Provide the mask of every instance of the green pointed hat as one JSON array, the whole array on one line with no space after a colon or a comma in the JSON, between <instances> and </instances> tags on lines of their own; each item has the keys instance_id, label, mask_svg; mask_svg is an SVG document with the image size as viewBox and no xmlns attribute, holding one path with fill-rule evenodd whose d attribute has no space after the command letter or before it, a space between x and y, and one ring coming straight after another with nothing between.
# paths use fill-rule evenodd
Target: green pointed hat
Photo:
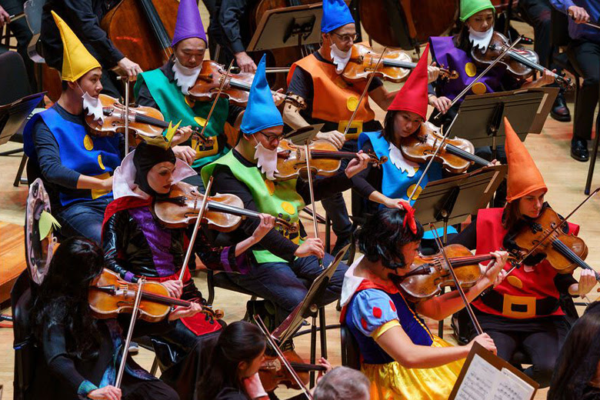
<instances>
[{"instance_id":1,"label":"green pointed hat","mask_svg":"<svg viewBox=\"0 0 600 400\"><path fill-rule=\"evenodd\" d=\"M488 9L496 10L490 0L460 0L460 20L463 22L475 14L479 12Z\"/></svg>"}]
</instances>

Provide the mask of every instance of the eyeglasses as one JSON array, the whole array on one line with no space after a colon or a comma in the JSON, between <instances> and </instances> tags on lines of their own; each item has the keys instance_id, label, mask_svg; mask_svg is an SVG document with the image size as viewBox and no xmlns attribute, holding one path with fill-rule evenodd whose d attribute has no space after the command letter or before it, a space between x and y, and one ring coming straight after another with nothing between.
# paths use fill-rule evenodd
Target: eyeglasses
<instances>
[{"instance_id":1,"label":"eyeglasses","mask_svg":"<svg viewBox=\"0 0 600 400\"><path fill-rule=\"evenodd\" d=\"M335 32L330 32L332 33L338 37L341 41L345 42L356 41L358 34L347 34L341 35Z\"/></svg>"},{"instance_id":2,"label":"eyeglasses","mask_svg":"<svg viewBox=\"0 0 600 400\"><path fill-rule=\"evenodd\" d=\"M262 131L259 131L267 140L269 142L277 141L281 141L283 139L284 135L282 134L268 134Z\"/></svg>"}]
</instances>

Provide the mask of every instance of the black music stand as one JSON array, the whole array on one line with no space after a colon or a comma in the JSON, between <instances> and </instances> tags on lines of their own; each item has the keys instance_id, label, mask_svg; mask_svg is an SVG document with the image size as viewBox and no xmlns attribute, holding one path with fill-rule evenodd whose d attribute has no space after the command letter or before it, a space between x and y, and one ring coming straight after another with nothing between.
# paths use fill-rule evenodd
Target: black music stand
<instances>
[{"instance_id":1,"label":"black music stand","mask_svg":"<svg viewBox=\"0 0 600 400\"><path fill-rule=\"evenodd\" d=\"M250 42L247 48L247 52L262 51L302 45L320 44L321 36L320 28L322 16L322 3L303 5L270 10L264 13Z\"/></svg>"},{"instance_id":2,"label":"black music stand","mask_svg":"<svg viewBox=\"0 0 600 400\"><path fill-rule=\"evenodd\" d=\"M316 124L314 125L308 125L304 127L299 128L284 135L284 138L290 141L296 145L304 145L313 141L318 133L320 132L324 124Z\"/></svg>"},{"instance_id":3,"label":"black music stand","mask_svg":"<svg viewBox=\"0 0 600 400\"><path fill-rule=\"evenodd\" d=\"M522 89L510 91L467 96L461 105L453 122L451 133L455 133L459 137L466 139L472 142L475 148L488 146L492 147L494 158L497 146L504 144L505 136L503 121L505 115L509 120L511 125L520 138L524 141L528 133L540 134L542 129L558 93L558 88L545 88Z\"/></svg>"},{"instance_id":4,"label":"black music stand","mask_svg":"<svg viewBox=\"0 0 600 400\"><path fill-rule=\"evenodd\" d=\"M508 169L506 165L484 167L470 173L455 176L428 183L417 199L414 205L416 219L424 226L434 223L435 227L444 229L444 244L447 240L447 226L464 222L469 215L475 215L480 208L484 208L490 201L494 193L505 177Z\"/></svg>"},{"instance_id":5,"label":"black music stand","mask_svg":"<svg viewBox=\"0 0 600 400\"><path fill-rule=\"evenodd\" d=\"M0 145L4 144L9 141L14 134L20 131L23 126L32 112L42 100L46 92L42 92L26 96L9 104L0 106ZM18 150L19 152L23 150Z\"/></svg>"},{"instance_id":6,"label":"black music stand","mask_svg":"<svg viewBox=\"0 0 600 400\"><path fill-rule=\"evenodd\" d=\"M600 117L596 117L596 134L593 143L592 158L591 156L590 165L588 171L585 188L584 189L584 193L589 196L593 177L596 162L598 153L598 149L600 142ZM599 103L600 106L600 100Z\"/></svg>"}]
</instances>

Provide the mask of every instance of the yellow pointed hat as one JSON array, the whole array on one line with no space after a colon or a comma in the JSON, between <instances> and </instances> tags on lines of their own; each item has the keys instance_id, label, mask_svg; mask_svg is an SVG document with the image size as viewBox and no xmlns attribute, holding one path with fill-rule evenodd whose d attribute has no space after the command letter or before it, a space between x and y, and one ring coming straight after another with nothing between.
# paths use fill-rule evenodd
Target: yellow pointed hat
<instances>
[{"instance_id":1,"label":"yellow pointed hat","mask_svg":"<svg viewBox=\"0 0 600 400\"><path fill-rule=\"evenodd\" d=\"M61 77L62 81L74 82L90 71L96 68L101 68L99 62L94 58L77 37L68 25L52 10L52 15L59 29L63 45L63 63Z\"/></svg>"}]
</instances>

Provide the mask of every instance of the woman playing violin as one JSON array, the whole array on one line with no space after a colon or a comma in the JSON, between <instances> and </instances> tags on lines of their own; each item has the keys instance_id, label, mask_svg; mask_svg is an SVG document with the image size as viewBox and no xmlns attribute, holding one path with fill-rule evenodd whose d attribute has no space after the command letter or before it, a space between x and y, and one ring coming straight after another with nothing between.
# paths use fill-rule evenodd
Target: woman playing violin
<instances>
[{"instance_id":1,"label":"woman playing violin","mask_svg":"<svg viewBox=\"0 0 600 400\"><path fill-rule=\"evenodd\" d=\"M543 387L548 386L561 344L568 329L563 308L560 300L561 294L573 296L586 295L595 285L594 271L582 270L579 283L569 274L559 274L544 257L544 253L534 254L525 259L522 267L513 270L505 280L491 291L473 302L474 309L482 327L495 341L499 356L509 362L518 348L523 350L531 357L532 365L524 371ZM463 244L480 255L501 248L522 252L516 243L524 227L534 227L537 219L548 205L543 202L547 189L541 174L521 141L505 118L506 146L508 161L508 202L505 208L491 208L479 210L477 220L450 242ZM568 231L575 234L578 230L578 226L569 224ZM504 270L511 269L508 263Z\"/></svg>"},{"instance_id":2,"label":"woman playing violin","mask_svg":"<svg viewBox=\"0 0 600 400\"><path fill-rule=\"evenodd\" d=\"M168 195L173 184L195 173L188 165L177 159L171 148L165 149L142 142L134 151L127 156L115 174L115 201L109 205L105 217L103 236L107 267L115 271L126 281L136 282L141 276L164 283L171 296L188 300L203 301L201 294L196 287L187 268L183 264L187 242L185 229L165 228L152 212L152 205L156 198ZM178 383L185 368L197 368L195 378L199 379L204 365L201 361L202 341L219 332L221 324L203 315L177 322L174 331L152 338L160 362L168 368L161 377L178 390L181 398L192 398L193 393L184 393L194 387L187 382ZM201 230L194 249L208 268L224 268L231 272L243 272L245 263L243 253L274 227L274 217L264 215L253 235L238 244L222 249L211 245ZM179 279L181 267L186 268L183 279Z\"/></svg>"},{"instance_id":3,"label":"woman playing violin","mask_svg":"<svg viewBox=\"0 0 600 400\"><path fill-rule=\"evenodd\" d=\"M103 252L99 246L86 239L75 237L62 242L52 259L47 275L36 293L32 314L34 335L43 353L43 364L38 365L37 379L33 389L32 398L55 400L78 399L114 400L151 398L158 400L178 400L179 396L173 389L147 372L128 357L121 388L114 387L124 338L131 316L124 314L117 319L98 320L93 317L88 301L88 291L90 286L102 272L104 264ZM165 320L153 324L137 320L134 332L135 337L166 332L172 329L177 319L194 315L200 311L200 305L194 303L188 308L176 308Z\"/></svg>"},{"instance_id":4,"label":"woman playing violin","mask_svg":"<svg viewBox=\"0 0 600 400\"><path fill-rule=\"evenodd\" d=\"M355 262L346 273L341 299L343 307L341 322L346 324L358 342L362 362L361 369L371 382L371 399L419 399L448 398L462 366L462 361L470 351L473 341L467 346L454 347L432 334L420 315L439 320L464 307L461 297L455 292L447 293L415 304L408 301L403 289L392 284L393 275L401 277L409 272L417 253L423 229L413 216L414 210L404 201L403 209L381 209L370 218L358 234L359 247L364 256ZM486 288L502 281L504 275L499 273L507 258L507 252L495 252L491 263L482 277L467 293L467 298L470 302ZM494 353L496 348L492 339L485 333L473 339Z\"/></svg>"}]
</instances>

